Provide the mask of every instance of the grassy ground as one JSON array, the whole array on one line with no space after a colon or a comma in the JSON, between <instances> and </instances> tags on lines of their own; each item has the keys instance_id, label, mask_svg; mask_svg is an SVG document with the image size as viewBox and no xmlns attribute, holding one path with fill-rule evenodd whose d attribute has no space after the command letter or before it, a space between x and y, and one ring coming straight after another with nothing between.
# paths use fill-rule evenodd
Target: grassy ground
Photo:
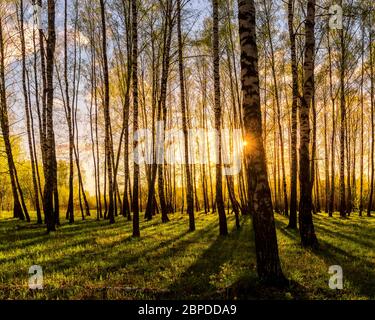
<instances>
[{"instance_id":1,"label":"grassy ground","mask_svg":"<svg viewBox=\"0 0 375 320\"><path fill-rule=\"evenodd\" d=\"M131 238L131 224L120 217L114 226L105 221L96 222L93 218L70 225L65 223L55 234L46 235L44 228L10 219L8 214L0 213L0 299L185 299L212 299L375 299L375 218L353 217L343 220L337 217L329 218L322 214L314 216L317 234L320 242L320 249L316 251L305 250L300 247L298 232L286 230L287 218L276 215L280 254L283 270L291 282L290 287L282 289L265 287L258 283L256 276L253 234L250 218L243 218L241 231L236 231L233 216L228 216L230 235L225 238L218 236L217 215L197 213L197 232L187 233L188 219L180 214L171 215L171 223L161 224L158 217L150 222L141 221L141 239ZM32 291L28 289L28 268L32 265L42 265L44 274L44 290ZM328 288L328 269L330 265L341 265L344 273L344 289L335 291Z\"/></svg>"}]
</instances>

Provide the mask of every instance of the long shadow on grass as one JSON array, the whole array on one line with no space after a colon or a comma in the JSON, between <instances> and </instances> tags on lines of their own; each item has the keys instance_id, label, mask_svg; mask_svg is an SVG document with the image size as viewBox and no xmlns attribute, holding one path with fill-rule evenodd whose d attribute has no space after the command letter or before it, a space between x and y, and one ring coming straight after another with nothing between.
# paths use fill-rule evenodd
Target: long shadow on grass
<instances>
[{"instance_id":1,"label":"long shadow on grass","mask_svg":"<svg viewBox=\"0 0 375 320\"><path fill-rule=\"evenodd\" d=\"M85 235L88 239L96 236L99 231L102 235L105 231L113 232L117 230L122 233L125 231L131 232L131 224L123 220L119 221L114 225L110 225L108 221L100 220L102 221L91 220L79 221L73 224L64 223L58 230L57 232L47 235L45 230L45 226L41 226L23 223L13 219L14 220L6 222L9 225L5 233L0 236L0 248L5 255L19 248L26 249L40 243L45 243L51 240L53 241L57 239L61 240L61 247L66 246L65 241L69 241L76 236ZM151 222L142 223L140 227L141 232L157 225L161 223L156 220ZM0 263L2 263L6 260L2 259ZM9 259L12 260L19 257ZM53 248L58 250L58 247Z\"/></svg>"},{"instance_id":2,"label":"long shadow on grass","mask_svg":"<svg viewBox=\"0 0 375 320\"><path fill-rule=\"evenodd\" d=\"M321 238L318 233L319 248L315 250L310 251L323 259L328 266L333 265L339 265L343 268L344 278L344 290L345 288L345 278L350 280L353 286L358 289L359 294L361 294L372 299L375 297L375 272L373 263L364 257L355 256L344 249L336 246ZM286 229L282 227L278 228L282 233L296 241L300 242L298 231ZM334 299L337 298L340 293L329 289L327 284L326 296ZM347 241L351 241L363 245L361 241L354 237ZM315 226L316 230L326 229L317 224ZM354 262L360 260L360 263L355 264ZM333 237L336 235L332 232L331 232ZM340 233L337 237L342 237ZM360 269L356 266L360 265ZM328 269L327 271L327 277L328 275Z\"/></svg>"},{"instance_id":3,"label":"long shadow on grass","mask_svg":"<svg viewBox=\"0 0 375 320\"><path fill-rule=\"evenodd\" d=\"M134 255L126 244L132 241L141 242L146 239L134 239L131 237L122 237L118 240L112 241L108 244L92 245L98 235L94 234L87 234L83 233L84 238L67 237L65 234L61 239L57 239L49 238L51 247L43 248L39 253L49 258L42 263L44 270L47 274L52 274L54 271L68 273L80 266L82 267L87 264L91 266L93 261L100 261L104 262L105 267L99 267L98 275L90 268L83 272L87 275L92 275L92 279L97 279L99 275L106 277L110 273L118 271L122 268L137 264L140 258L146 256L151 258L151 254L157 256L157 252L161 249L168 246L172 243L177 242L188 234L188 230L177 235L177 236L148 247L145 250L137 251ZM12 257L1 259L0 264L11 263L15 263L17 260L30 259L30 265L38 262L38 256L34 260L30 253L26 252L25 253ZM19 275L17 274L28 270L19 270L10 269L3 273L3 279L11 279ZM78 246L83 247L76 251L70 249ZM140 266L138 271L142 272L142 266ZM179 250L183 250L183 246L179 246ZM186 246L191 242L186 240ZM53 257L58 253L58 258ZM56 246L56 240L60 240ZM166 257L162 255L161 259Z\"/></svg>"},{"instance_id":4,"label":"long shadow on grass","mask_svg":"<svg viewBox=\"0 0 375 320\"><path fill-rule=\"evenodd\" d=\"M151 266L158 265L157 261L166 259L173 256L176 252L181 253L196 239L182 239L190 233L187 230L180 233L175 237L160 242L143 250L132 253L126 244L134 241L138 242L147 241L147 239L135 239L130 236L117 240L107 244L103 244L93 247L92 243L95 239L96 235L88 235L84 238L78 239L70 238L68 243L61 242L57 247L54 243L49 250L43 252L44 255L52 258L45 262L50 272L59 271L69 272L69 270L93 261L101 261L105 263L105 267L100 267L100 274L104 277L113 272L117 272L122 268L127 268L137 264L140 258L145 257L153 262ZM203 234L208 233L210 229L214 227L212 223L204 229L197 231L197 236L203 236ZM2 260L1 262L11 262L28 256L28 253L15 257ZM91 243L87 248L83 248L78 252L70 252L70 248L80 246L86 246ZM61 257L53 259L53 256L58 250L62 250L66 252ZM172 243L174 248L170 248L162 255L159 254L159 250L169 247ZM143 268L150 268L150 265L146 266L139 265L136 272L142 272ZM149 237L156 236L157 230L156 233L145 235L145 237ZM95 279L98 276L87 270ZM9 272L9 276L13 272Z\"/></svg>"},{"instance_id":5,"label":"long shadow on grass","mask_svg":"<svg viewBox=\"0 0 375 320\"><path fill-rule=\"evenodd\" d=\"M315 229L319 232L327 234L334 238L334 237L338 237L343 239L343 241L347 241L356 243L366 247L370 250L373 250L375 246L373 242L369 241L366 241L362 239L358 236L357 235L353 236L350 236L347 234L335 232L329 229L329 227L320 225L315 225ZM364 236L367 234L371 234L364 231L362 236Z\"/></svg>"},{"instance_id":6,"label":"long shadow on grass","mask_svg":"<svg viewBox=\"0 0 375 320\"><path fill-rule=\"evenodd\" d=\"M40 244L47 246L42 253L48 252L48 254L52 256L60 250L68 251L70 247L82 246L93 243L99 232L103 235L107 231L114 232L119 231L119 234L123 234L126 229L131 229L128 226L124 227L124 221L120 221L115 225L111 225L106 221L87 220L83 221L79 221L74 224L70 224L64 223L57 232L47 235L43 226L38 226L30 224L19 224L19 222L13 219L8 225L7 232L0 237L1 244L0 248L3 254L10 257L0 259L0 264L14 262L17 260L32 257L28 250L34 246ZM153 225L151 224L146 225L142 224L141 229L143 230ZM22 250L23 254L13 255L18 249ZM53 247L48 248L48 244Z\"/></svg>"},{"instance_id":7,"label":"long shadow on grass","mask_svg":"<svg viewBox=\"0 0 375 320\"><path fill-rule=\"evenodd\" d=\"M361 257L355 256L344 250L324 240L320 239L320 249L314 253L316 253L326 261L327 265L339 265L343 268L344 284L345 289L345 278L349 279L353 286L358 289L359 293L371 299L375 299L375 277L374 264L367 260L366 257ZM354 262L360 260L360 264L354 264Z\"/></svg>"},{"instance_id":8,"label":"long shadow on grass","mask_svg":"<svg viewBox=\"0 0 375 320\"><path fill-rule=\"evenodd\" d=\"M243 229L239 230L233 230L225 237L216 235L216 239L199 257L190 267L185 270L176 281L169 286L169 293L162 297L168 299L194 299L209 298L215 295L218 291L217 287L213 281L213 277L219 273L222 265L233 259L236 250L240 250L240 240Z\"/></svg>"},{"instance_id":9,"label":"long shadow on grass","mask_svg":"<svg viewBox=\"0 0 375 320\"><path fill-rule=\"evenodd\" d=\"M133 255L129 255L125 246L123 252L119 251L120 255L116 254L115 259L110 261L109 266L104 272L105 275L117 271L121 268L128 268L138 263L140 258L145 258L152 263L151 264L143 265L137 265L137 272L157 272L160 265L165 265L167 260L174 257L176 253L183 254L186 249L200 238L213 230L215 226L214 222L205 226L205 228L198 230L194 233L194 237L185 237L192 234L187 230L180 233L177 236L160 242L155 245ZM131 236L126 240L131 241ZM135 241L143 241L142 238ZM161 249L165 252L160 253Z\"/></svg>"}]
</instances>

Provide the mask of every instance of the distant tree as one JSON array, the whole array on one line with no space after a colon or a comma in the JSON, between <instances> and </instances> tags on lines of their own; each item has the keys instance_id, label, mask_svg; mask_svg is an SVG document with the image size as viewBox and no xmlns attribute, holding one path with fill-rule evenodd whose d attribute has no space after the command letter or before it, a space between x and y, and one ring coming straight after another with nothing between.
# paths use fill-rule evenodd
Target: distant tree
<instances>
[{"instance_id":1,"label":"distant tree","mask_svg":"<svg viewBox=\"0 0 375 320\"><path fill-rule=\"evenodd\" d=\"M335 157L336 125L336 121L337 121L336 117L335 98L333 84L332 56L330 37L329 33L327 34L328 46L328 52L329 74L329 86L330 96L332 107L331 111L332 117L332 124L331 147L331 187L329 195L329 211L328 213L331 218L333 215L335 203Z\"/></svg>"},{"instance_id":2,"label":"distant tree","mask_svg":"<svg viewBox=\"0 0 375 320\"><path fill-rule=\"evenodd\" d=\"M219 44L219 33L218 0L213 0L213 32L212 36L213 58L214 82L214 92L215 128L217 132L216 140L216 202L219 218L220 235L228 235L226 216L224 207L222 187L222 143L221 139L222 113L220 97L220 67Z\"/></svg>"},{"instance_id":3,"label":"distant tree","mask_svg":"<svg viewBox=\"0 0 375 320\"><path fill-rule=\"evenodd\" d=\"M346 116L345 85L346 58L346 48L344 38L344 30L343 27L340 31L340 168L340 180L339 201L340 205L339 206L340 216L345 218L346 214L346 209L345 186L345 120ZM341 0L340 4L342 5L342 0Z\"/></svg>"},{"instance_id":4,"label":"distant tree","mask_svg":"<svg viewBox=\"0 0 375 320\"><path fill-rule=\"evenodd\" d=\"M190 170L189 155L188 125L187 122L187 110L185 92L184 66L183 61L183 46L181 20L181 0L177 0L177 15L178 37L178 53L179 65L180 87L181 108L184 139L184 148L185 170L186 183L187 203L187 210L189 217L189 231L195 231L194 206L192 179Z\"/></svg>"},{"instance_id":5,"label":"distant tree","mask_svg":"<svg viewBox=\"0 0 375 320\"><path fill-rule=\"evenodd\" d=\"M375 76L374 71L374 50L373 35L374 29L373 20L370 14L369 22L370 20L369 27L370 25L369 32L369 54L370 76L370 108L371 120L370 118L371 135L370 160L371 174L369 196L367 212L367 216L370 217L373 203L374 185L375 176L374 178L375 170L374 172L375 162L374 157L375 149L375 128L374 111L375 113L374 107L375 102L374 79Z\"/></svg>"},{"instance_id":6,"label":"distant tree","mask_svg":"<svg viewBox=\"0 0 375 320\"><path fill-rule=\"evenodd\" d=\"M18 177L12 150L8 110L5 74L5 51L4 44L5 44L3 32L4 16L4 12L0 11L0 119L1 129L3 137L8 165L9 175L12 189L13 201L13 216L22 220L30 221L30 219L24 200L23 194L18 181Z\"/></svg>"},{"instance_id":7,"label":"distant tree","mask_svg":"<svg viewBox=\"0 0 375 320\"><path fill-rule=\"evenodd\" d=\"M363 160L364 154L364 92L363 88L364 82L364 74L365 70L364 66L365 52L365 23L362 18L361 25L361 69L360 96L361 112L360 117L361 115L361 119L360 128L361 126L360 135L360 183L359 206L359 216L361 216L364 208L363 197L363 188L364 180L363 182L364 168L364 158Z\"/></svg>"},{"instance_id":8,"label":"distant tree","mask_svg":"<svg viewBox=\"0 0 375 320\"><path fill-rule=\"evenodd\" d=\"M25 43L24 20L24 4L23 0L21 0L19 6L19 12L20 34L21 45L22 61L22 85L24 98L26 121L26 126L28 141L29 152L31 165L32 177L34 192L35 202L35 206L37 217L37 223L40 224L43 222L41 212L39 196L39 188L37 176L37 170L35 153L33 140L35 139L33 130L32 129L32 115L30 99L30 89L28 85L28 72L26 66L26 47Z\"/></svg>"},{"instance_id":9,"label":"distant tree","mask_svg":"<svg viewBox=\"0 0 375 320\"><path fill-rule=\"evenodd\" d=\"M164 21L163 40L163 47L162 72L160 83L160 92L158 104L158 122L163 121L163 126L162 130L161 141L164 141L167 122L167 107L166 103L167 97L167 88L169 75L171 54L172 31L174 26L173 5L173 0L166 0L162 8ZM168 213L168 209L166 201L165 192L164 169L165 167L163 162L157 166L158 174L158 190L162 220L163 224L169 221Z\"/></svg>"},{"instance_id":10,"label":"distant tree","mask_svg":"<svg viewBox=\"0 0 375 320\"><path fill-rule=\"evenodd\" d=\"M274 113L274 119L277 120L277 128L278 129L274 128L275 136L276 138L276 131L278 131L279 144L280 150L282 178L283 198L283 210L285 215L288 215L288 206L289 208L288 201L285 166L284 147L284 139L282 127L282 121L280 95L280 91L276 69L275 52L272 34L271 26L273 15L271 11L272 9L272 1L263 0L264 16L266 26L267 38L269 43L270 53L272 80L276 109ZM279 151L276 147L277 156ZM277 139L274 140L277 142Z\"/></svg>"},{"instance_id":11,"label":"distant tree","mask_svg":"<svg viewBox=\"0 0 375 320\"><path fill-rule=\"evenodd\" d=\"M68 34L67 25L68 7L67 0L65 0L64 3L64 71L65 93L65 103L66 116L68 125L69 143L69 196L66 214L66 216L70 223L74 223L74 208L73 199L74 191L73 187L74 169L73 155L74 145L74 132L73 113L70 100L69 88L68 69Z\"/></svg>"},{"instance_id":12,"label":"distant tree","mask_svg":"<svg viewBox=\"0 0 375 320\"><path fill-rule=\"evenodd\" d=\"M107 37L106 16L105 5L104 0L100 0L101 23L102 27L102 40L103 62L104 93L104 101L103 108L104 106L105 136L105 146L106 162L108 182L108 189L109 203L107 215L109 220L111 224L115 222L114 194L115 194L113 179L113 165L112 161L113 147L111 133L110 104L109 81L108 61L107 48Z\"/></svg>"}]
</instances>

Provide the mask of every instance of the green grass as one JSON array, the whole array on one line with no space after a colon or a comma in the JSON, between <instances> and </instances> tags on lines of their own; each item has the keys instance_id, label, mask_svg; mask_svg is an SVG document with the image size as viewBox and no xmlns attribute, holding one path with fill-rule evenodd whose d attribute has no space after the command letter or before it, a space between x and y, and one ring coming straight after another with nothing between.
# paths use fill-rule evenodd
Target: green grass
<instances>
[{"instance_id":1,"label":"green grass","mask_svg":"<svg viewBox=\"0 0 375 320\"><path fill-rule=\"evenodd\" d=\"M280 256L284 272L291 281L290 286L284 289L263 286L257 279L254 242L251 219L243 217L241 231L236 230L233 214L228 216L228 221L230 233L228 237L219 237L217 215L196 213L196 232L187 232L188 218L179 214L171 215L171 223L161 224L159 217L149 222L141 221L141 239L131 238L131 223L120 216L114 226L105 221L96 222L93 218L70 225L64 222L57 232L47 235L43 227L12 220L7 213L0 213L0 299L212 299L375 299L375 241L374 237L375 219L354 217L347 219L329 218L322 214L313 216L320 245L319 251L301 249L298 232L286 230L287 218L276 215ZM35 291L28 290L28 270L31 265L42 265L44 274L44 289ZM331 290L328 286L328 269L330 265L342 265L344 274L344 290Z\"/></svg>"}]
</instances>

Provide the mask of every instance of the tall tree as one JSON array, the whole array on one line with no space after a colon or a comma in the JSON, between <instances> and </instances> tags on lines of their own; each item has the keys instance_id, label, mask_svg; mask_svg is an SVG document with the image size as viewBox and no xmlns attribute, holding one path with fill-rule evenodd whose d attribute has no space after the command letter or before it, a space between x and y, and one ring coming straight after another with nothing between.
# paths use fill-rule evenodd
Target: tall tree
<instances>
[{"instance_id":1,"label":"tall tree","mask_svg":"<svg viewBox=\"0 0 375 320\"><path fill-rule=\"evenodd\" d=\"M133 34L132 43L132 62L133 68L132 72L133 90L133 134L136 134L138 127L138 29L137 0L132 0L131 4L132 8L132 36ZM133 199L132 203L133 215L133 237L140 237L139 222L139 201L138 197L139 175L139 165L137 161L134 161L133 184ZM135 152L138 150L137 145L138 147L137 139L134 139L134 144L133 144ZM138 155L137 153L134 155L137 160Z\"/></svg>"},{"instance_id":2,"label":"tall tree","mask_svg":"<svg viewBox=\"0 0 375 320\"><path fill-rule=\"evenodd\" d=\"M66 116L68 125L69 143L69 192L67 209L66 216L69 220L70 224L74 222L74 208L73 201L74 191L73 187L74 169L73 155L74 143L74 127L73 120L72 109L70 101L69 86L68 71L68 44L67 25L68 7L67 0L65 0L64 5L64 70L65 92L65 102Z\"/></svg>"},{"instance_id":3,"label":"tall tree","mask_svg":"<svg viewBox=\"0 0 375 320\"><path fill-rule=\"evenodd\" d=\"M370 76L370 111L371 117L370 121L371 133L370 162L370 175L371 173L369 196L367 212L367 216L371 217L371 212L373 203L374 183L375 178L374 175L375 174L374 170L375 164L374 165L375 141L375 131L374 114L375 110L374 109L375 100L374 93L375 95L374 88L374 48L373 37L374 27L372 23L373 20L371 14L369 18L370 23L369 34L369 54Z\"/></svg>"},{"instance_id":4,"label":"tall tree","mask_svg":"<svg viewBox=\"0 0 375 320\"><path fill-rule=\"evenodd\" d=\"M220 97L220 67L219 44L219 20L218 0L213 0L213 43L212 41L213 53L214 86L214 102L215 118L216 140L216 202L219 218L220 235L226 235L228 234L226 217L223 198L222 185L222 141L221 137L222 113Z\"/></svg>"},{"instance_id":5,"label":"tall tree","mask_svg":"<svg viewBox=\"0 0 375 320\"><path fill-rule=\"evenodd\" d=\"M340 216L345 218L346 214L345 189L345 119L346 115L345 96L345 81L346 59L346 49L344 41L344 31L343 27L340 31L340 86L340 179L339 202L339 206ZM342 7L342 0L340 3Z\"/></svg>"},{"instance_id":6,"label":"tall tree","mask_svg":"<svg viewBox=\"0 0 375 320\"><path fill-rule=\"evenodd\" d=\"M54 88L54 64L56 40L55 21L55 0L48 0L48 30L46 54L46 99L45 122L45 138L43 142L44 144L45 157L44 174L45 178L44 193L44 210L46 223L48 232L56 230L56 207L58 207L58 203L56 203L57 186L56 182L57 172L55 153L55 143L53 123Z\"/></svg>"},{"instance_id":7,"label":"tall tree","mask_svg":"<svg viewBox=\"0 0 375 320\"><path fill-rule=\"evenodd\" d=\"M297 64L296 43L296 34L294 30L293 24L294 20L294 0L288 0L288 21L290 44L291 59L292 77L292 90L293 98L292 102L291 119L292 124L291 133L291 155L290 178L290 212L288 228L297 229L297 111L299 98L298 81L298 68Z\"/></svg>"},{"instance_id":8,"label":"tall tree","mask_svg":"<svg viewBox=\"0 0 375 320\"><path fill-rule=\"evenodd\" d=\"M274 115L277 120L278 133L279 133L280 150L282 177L282 183L283 193L284 199L283 208L285 215L288 215L288 198L287 193L286 174L285 170L284 149L284 140L282 127L280 99L279 94L279 88L277 76L276 71L276 66L274 46L272 38L271 22L271 18L272 2L269 3L265 0L263 0L263 4L265 13L266 26L270 49L271 66L273 85L274 93L274 97L276 105L276 111ZM278 148L275 148L277 153L279 152ZM275 130L275 136L276 134L276 127Z\"/></svg>"},{"instance_id":9,"label":"tall tree","mask_svg":"<svg viewBox=\"0 0 375 320\"><path fill-rule=\"evenodd\" d=\"M167 88L169 75L170 63L170 55L172 36L172 31L174 23L174 18L172 17L173 11L173 0L167 0L163 7L164 14L163 47L162 72L160 88L160 93L158 105L158 122L163 121L162 128L159 128L162 132L160 136L161 140L161 144L163 144L165 139L165 133L167 122L167 108L166 104L167 94ZM160 163L157 168L158 172L158 189L160 205L161 210L162 222L165 223L169 221L168 213L168 209L165 197L164 170L164 163Z\"/></svg>"},{"instance_id":10,"label":"tall tree","mask_svg":"<svg viewBox=\"0 0 375 320\"><path fill-rule=\"evenodd\" d=\"M18 177L12 150L11 142L9 121L8 112L8 106L6 89L5 70L5 51L4 44L5 44L3 32L4 16L4 12L0 12L0 119L1 129L3 137L8 164L8 167L11 185L13 198L13 217L23 220L27 219L27 221L30 221L26 206L24 204L22 190L19 189Z\"/></svg>"},{"instance_id":11,"label":"tall tree","mask_svg":"<svg viewBox=\"0 0 375 320\"><path fill-rule=\"evenodd\" d=\"M362 18L361 27L361 81L360 93L361 115L361 121L360 128L361 126L360 141L360 183L359 206L359 216L362 216L363 208L364 208L363 201L363 185L364 163L364 158L363 160L364 154L364 92L363 88L364 82L364 71L365 37L365 23Z\"/></svg>"},{"instance_id":12,"label":"tall tree","mask_svg":"<svg viewBox=\"0 0 375 320\"><path fill-rule=\"evenodd\" d=\"M330 95L332 107L332 123L331 146L331 186L329 196L329 211L328 213L331 218L333 216L335 201L335 153L336 121L335 100L335 96L333 90L333 81L332 62L332 58L330 38L329 32L327 35L328 45L329 80Z\"/></svg>"},{"instance_id":13,"label":"tall tree","mask_svg":"<svg viewBox=\"0 0 375 320\"><path fill-rule=\"evenodd\" d=\"M132 50L130 20L130 15L129 10L130 5L129 1L122 0L122 5L126 28L127 60L127 79L125 96L124 101L124 112L123 119L124 137L125 141L124 146L124 184L124 191L122 203L123 207L122 211L124 216L126 216L129 221L131 220L131 215L129 201L129 187L128 187L130 179L129 154L129 125L130 103L130 87L132 72Z\"/></svg>"},{"instance_id":14,"label":"tall tree","mask_svg":"<svg viewBox=\"0 0 375 320\"><path fill-rule=\"evenodd\" d=\"M34 190L35 203L35 207L37 216L37 223L42 225L42 218L40 205L39 194L39 188L37 176L37 171L33 141L34 136L32 128L32 123L31 119L32 117L30 100L29 93L29 87L27 86L27 82L26 53L25 37L24 26L24 4L23 0L21 0L19 5L20 17L19 15L20 27L21 50L22 54L22 84L24 99L25 110L26 120L26 127L27 131L28 143L30 158L32 173L32 178Z\"/></svg>"},{"instance_id":15,"label":"tall tree","mask_svg":"<svg viewBox=\"0 0 375 320\"><path fill-rule=\"evenodd\" d=\"M114 201L114 192L115 194L113 179L113 161L112 163L113 147L111 133L110 103L109 84L108 58L107 51L107 35L106 18L105 5L104 0L100 0L101 23L102 25L102 40L103 62L104 93L103 110L104 108L105 142L105 148L106 160L108 183L108 190L109 202L107 215L111 224L115 222Z\"/></svg>"},{"instance_id":16,"label":"tall tree","mask_svg":"<svg viewBox=\"0 0 375 320\"><path fill-rule=\"evenodd\" d=\"M314 30L315 26L315 0L308 0L307 5L307 15L305 25L305 42L304 65L303 94L300 109L300 168L304 169L299 172L300 188L299 222L301 240L303 247L314 247L318 245L317 236L316 238L312 217L312 186L310 172L310 134L310 119L309 114L312 101L312 96L314 92L314 62L315 40Z\"/></svg>"},{"instance_id":17,"label":"tall tree","mask_svg":"<svg viewBox=\"0 0 375 320\"><path fill-rule=\"evenodd\" d=\"M179 66L180 88L182 122L184 138L184 148L185 168L186 184L187 206L187 210L189 217L189 230L194 232L195 228L193 190L192 181L190 169L189 152L188 128L187 119L187 110L185 92L184 68L183 59L183 42L182 37L181 14L181 0L177 0L177 17L178 39L178 54Z\"/></svg>"},{"instance_id":18,"label":"tall tree","mask_svg":"<svg viewBox=\"0 0 375 320\"><path fill-rule=\"evenodd\" d=\"M249 206L253 214L253 223L255 235L255 242L257 261L257 271L260 278L266 282L282 284L286 281L282 271L279 258L271 195L269 186L265 155L262 137L262 118L260 104L258 63L258 52L256 38L255 6L253 0L238 0L239 16L239 27L241 54L241 75L245 132L245 138L247 142L245 149L245 161L248 185L248 192Z\"/></svg>"}]
</instances>

